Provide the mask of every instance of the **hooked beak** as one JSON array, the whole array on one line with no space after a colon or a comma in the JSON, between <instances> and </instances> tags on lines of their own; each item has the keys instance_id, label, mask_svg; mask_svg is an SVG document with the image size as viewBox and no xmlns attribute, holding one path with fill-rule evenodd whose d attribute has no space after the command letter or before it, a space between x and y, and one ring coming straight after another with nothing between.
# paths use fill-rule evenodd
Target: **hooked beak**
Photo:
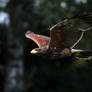
<instances>
[{"instance_id":1,"label":"hooked beak","mask_svg":"<svg viewBox=\"0 0 92 92\"><path fill-rule=\"evenodd\" d=\"M31 52L31 54L37 54L38 52L38 50L37 52L34 48Z\"/></svg>"}]
</instances>

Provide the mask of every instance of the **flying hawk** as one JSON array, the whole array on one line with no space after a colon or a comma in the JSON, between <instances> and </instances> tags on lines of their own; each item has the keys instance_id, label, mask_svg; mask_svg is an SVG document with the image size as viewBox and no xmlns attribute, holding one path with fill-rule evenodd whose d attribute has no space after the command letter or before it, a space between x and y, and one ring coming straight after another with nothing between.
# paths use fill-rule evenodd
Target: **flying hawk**
<instances>
[{"instance_id":1,"label":"flying hawk","mask_svg":"<svg viewBox=\"0 0 92 92\"><path fill-rule=\"evenodd\" d=\"M61 56L71 55L73 53L78 56L79 55L81 55L78 53L82 53L84 56L85 52L86 51L80 50L74 50L73 47L82 39L84 32L88 31L92 29L92 13L89 13L85 12L83 13L82 13L72 17L73 18L67 19L63 20L65 21L59 22L59 23L55 25L50 28L50 37L45 36L33 33L32 31L27 31L25 35L28 38L33 40L39 47L40 48L36 48L31 51L32 54L43 54L54 55L52 56L57 55L63 55ZM89 55L91 54L92 57L92 51Z\"/></svg>"}]
</instances>

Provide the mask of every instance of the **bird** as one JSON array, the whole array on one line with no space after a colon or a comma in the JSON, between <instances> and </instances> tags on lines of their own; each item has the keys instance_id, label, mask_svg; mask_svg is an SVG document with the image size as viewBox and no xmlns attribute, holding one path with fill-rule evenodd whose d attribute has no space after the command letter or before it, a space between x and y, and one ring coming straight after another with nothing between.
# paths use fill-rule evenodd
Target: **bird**
<instances>
[{"instance_id":1,"label":"bird","mask_svg":"<svg viewBox=\"0 0 92 92\"><path fill-rule=\"evenodd\" d=\"M25 36L30 39L34 41L38 46L38 48L33 49L31 52L31 54L37 54L46 55L54 57L61 56L59 57L63 56L62 57L71 55L80 56L92 56L92 51L82 50L73 49L82 38L84 33L87 31L92 30L92 13L86 12L82 12L84 13L78 13L78 14L73 16L73 17L66 19L58 23L50 28L50 37L38 34L35 33L29 30L25 33Z\"/></svg>"}]
</instances>

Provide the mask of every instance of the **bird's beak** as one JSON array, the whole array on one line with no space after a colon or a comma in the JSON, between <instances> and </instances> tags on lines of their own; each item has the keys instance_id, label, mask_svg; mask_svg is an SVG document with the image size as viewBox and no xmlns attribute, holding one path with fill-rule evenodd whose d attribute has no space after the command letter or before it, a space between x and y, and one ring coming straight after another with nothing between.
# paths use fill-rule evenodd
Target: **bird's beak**
<instances>
[{"instance_id":1,"label":"bird's beak","mask_svg":"<svg viewBox=\"0 0 92 92\"><path fill-rule=\"evenodd\" d=\"M31 54L37 54L38 52L38 50L37 52L34 48L31 52Z\"/></svg>"}]
</instances>

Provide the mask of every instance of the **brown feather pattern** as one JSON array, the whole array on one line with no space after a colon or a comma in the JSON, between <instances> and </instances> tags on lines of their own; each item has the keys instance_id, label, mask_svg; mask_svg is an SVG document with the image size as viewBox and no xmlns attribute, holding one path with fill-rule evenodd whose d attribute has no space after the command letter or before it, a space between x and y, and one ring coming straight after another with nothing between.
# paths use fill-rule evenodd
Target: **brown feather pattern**
<instances>
[{"instance_id":1,"label":"brown feather pattern","mask_svg":"<svg viewBox=\"0 0 92 92\"><path fill-rule=\"evenodd\" d=\"M28 34L28 32L24 35L26 35L26 37L34 41L40 48L44 46L49 44L50 38L46 36L36 34L32 33L29 32Z\"/></svg>"}]
</instances>

